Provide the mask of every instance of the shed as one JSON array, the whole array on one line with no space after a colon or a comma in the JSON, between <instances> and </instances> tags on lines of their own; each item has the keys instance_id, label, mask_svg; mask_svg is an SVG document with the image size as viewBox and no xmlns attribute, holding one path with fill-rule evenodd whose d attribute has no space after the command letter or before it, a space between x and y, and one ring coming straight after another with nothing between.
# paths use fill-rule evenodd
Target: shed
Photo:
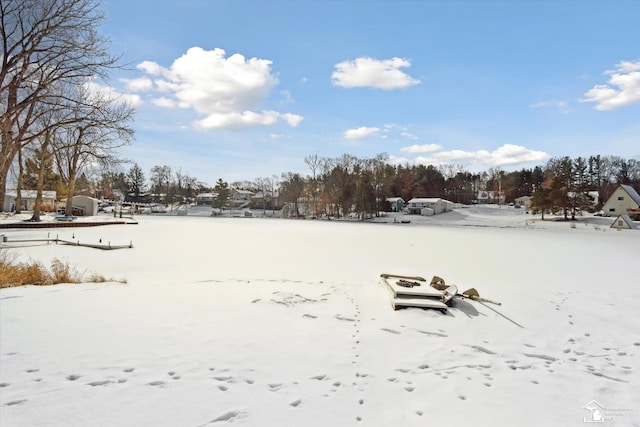
<instances>
[{"instance_id":1,"label":"shed","mask_svg":"<svg viewBox=\"0 0 640 427\"><path fill-rule=\"evenodd\" d=\"M77 207L82 209L85 216L94 216L98 214L100 200L90 197L82 195L78 195L73 197L72 202L73 207Z\"/></svg>"},{"instance_id":2,"label":"shed","mask_svg":"<svg viewBox=\"0 0 640 427\"><path fill-rule=\"evenodd\" d=\"M611 228L615 228L619 230L622 229L636 229L638 228L634 221L628 216L630 215L622 214L617 217L614 221L611 226Z\"/></svg>"}]
</instances>

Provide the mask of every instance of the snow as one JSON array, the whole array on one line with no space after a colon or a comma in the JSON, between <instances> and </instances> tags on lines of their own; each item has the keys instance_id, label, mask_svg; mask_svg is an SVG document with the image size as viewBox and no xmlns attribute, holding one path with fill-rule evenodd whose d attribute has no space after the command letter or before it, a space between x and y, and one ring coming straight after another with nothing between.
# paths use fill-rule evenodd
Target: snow
<instances>
[{"instance_id":1,"label":"snow","mask_svg":"<svg viewBox=\"0 0 640 427\"><path fill-rule=\"evenodd\" d=\"M2 426L206 426L239 425L269 426L510 425L579 425L592 414L585 408L594 400L603 407L611 425L640 425L640 318L637 259L640 231L610 229L611 218L583 217L576 223L538 220L520 209L474 206L431 217L397 214L395 224L277 219L139 215L136 224L79 228L0 230L19 259L41 260L46 266L55 258L124 283L16 287L0 290L0 422ZM446 315L434 310L406 309L394 311L379 276L382 272L443 278L461 290L473 288L502 306L459 299ZM56 244L12 244L10 240L44 238L49 234L85 243L133 244L133 248L108 251ZM377 221L393 222L392 216Z\"/></svg>"}]
</instances>

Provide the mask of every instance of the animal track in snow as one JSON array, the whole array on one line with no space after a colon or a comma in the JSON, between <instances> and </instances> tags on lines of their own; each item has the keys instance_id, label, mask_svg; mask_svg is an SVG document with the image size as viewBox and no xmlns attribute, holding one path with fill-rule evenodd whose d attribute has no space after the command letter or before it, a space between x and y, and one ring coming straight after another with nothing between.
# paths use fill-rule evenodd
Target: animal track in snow
<instances>
[{"instance_id":1,"label":"animal track in snow","mask_svg":"<svg viewBox=\"0 0 640 427\"><path fill-rule=\"evenodd\" d=\"M165 386L166 384L166 382L165 381L161 381L157 380L159 381L154 381L147 383L148 385L153 386Z\"/></svg>"},{"instance_id":2,"label":"animal track in snow","mask_svg":"<svg viewBox=\"0 0 640 427\"><path fill-rule=\"evenodd\" d=\"M5 406L11 406L20 405L28 401L28 399L19 399L21 400L17 400L11 401L6 403Z\"/></svg>"},{"instance_id":3,"label":"animal track in snow","mask_svg":"<svg viewBox=\"0 0 640 427\"><path fill-rule=\"evenodd\" d=\"M87 384L93 387L99 386L103 386L108 384L112 382L111 380L99 380L101 381L96 381L90 382Z\"/></svg>"}]
</instances>

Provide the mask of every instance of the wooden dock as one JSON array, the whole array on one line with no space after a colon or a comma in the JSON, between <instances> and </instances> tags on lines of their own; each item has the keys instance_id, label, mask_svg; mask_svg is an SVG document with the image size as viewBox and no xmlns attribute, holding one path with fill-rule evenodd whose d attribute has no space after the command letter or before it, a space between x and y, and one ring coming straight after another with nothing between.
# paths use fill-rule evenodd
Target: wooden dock
<instances>
[{"instance_id":1,"label":"wooden dock","mask_svg":"<svg viewBox=\"0 0 640 427\"><path fill-rule=\"evenodd\" d=\"M52 243L57 244L85 247L103 250L109 250L133 248L132 242L125 245L113 245L109 241L106 245L101 242L96 244L92 243L83 243L79 241L71 241L60 239L56 236L56 238L30 239L10 239L5 235L0 235L0 247L6 243L15 243L19 244L34 243L44 243L48 244Z\"/></svg>"},{"instance_id":2,"label":"wooden dock","mask_svg":"<svg viewBox=\"0 0 640 427\"><path fill-rule=\"evenodd\" d=\"M86 221L61 221L51 222L47 221L39 222L22 221L24 222L6 223L0 223L0 229L30 229L53 228L85 227L103 226L110 225L137 224L137 222L115 221L96 221L92 222Z\"/></svg>"}]
</instances>

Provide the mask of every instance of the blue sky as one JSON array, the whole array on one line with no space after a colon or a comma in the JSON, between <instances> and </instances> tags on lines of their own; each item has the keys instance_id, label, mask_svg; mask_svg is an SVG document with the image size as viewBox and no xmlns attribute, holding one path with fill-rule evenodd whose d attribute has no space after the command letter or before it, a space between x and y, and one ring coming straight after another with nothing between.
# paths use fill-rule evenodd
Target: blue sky
<instances>
[{"instance_id":1,"label":"blue sky","mask_svg":"<svg viewBox=\"0 0 640 427\"><path fill-rule=\"evenodd\" d=\"M136 103L136 140L124 153L148 172L153 165L169 165L212 185L219 177L229 182L254 179L290 171L310 174L303 157L313 154L323 157L337 157L345 153L367 158L387 152L391 164L463 164L470 172L499 167L506 171L544 164L549 157L601 154L640 159L640 1L233 1L103 0L102 7L108 18L102 30L112 41L113 51L122 53L128 68L113 74L109 84Z\"/></svg>"}]
</instances>

